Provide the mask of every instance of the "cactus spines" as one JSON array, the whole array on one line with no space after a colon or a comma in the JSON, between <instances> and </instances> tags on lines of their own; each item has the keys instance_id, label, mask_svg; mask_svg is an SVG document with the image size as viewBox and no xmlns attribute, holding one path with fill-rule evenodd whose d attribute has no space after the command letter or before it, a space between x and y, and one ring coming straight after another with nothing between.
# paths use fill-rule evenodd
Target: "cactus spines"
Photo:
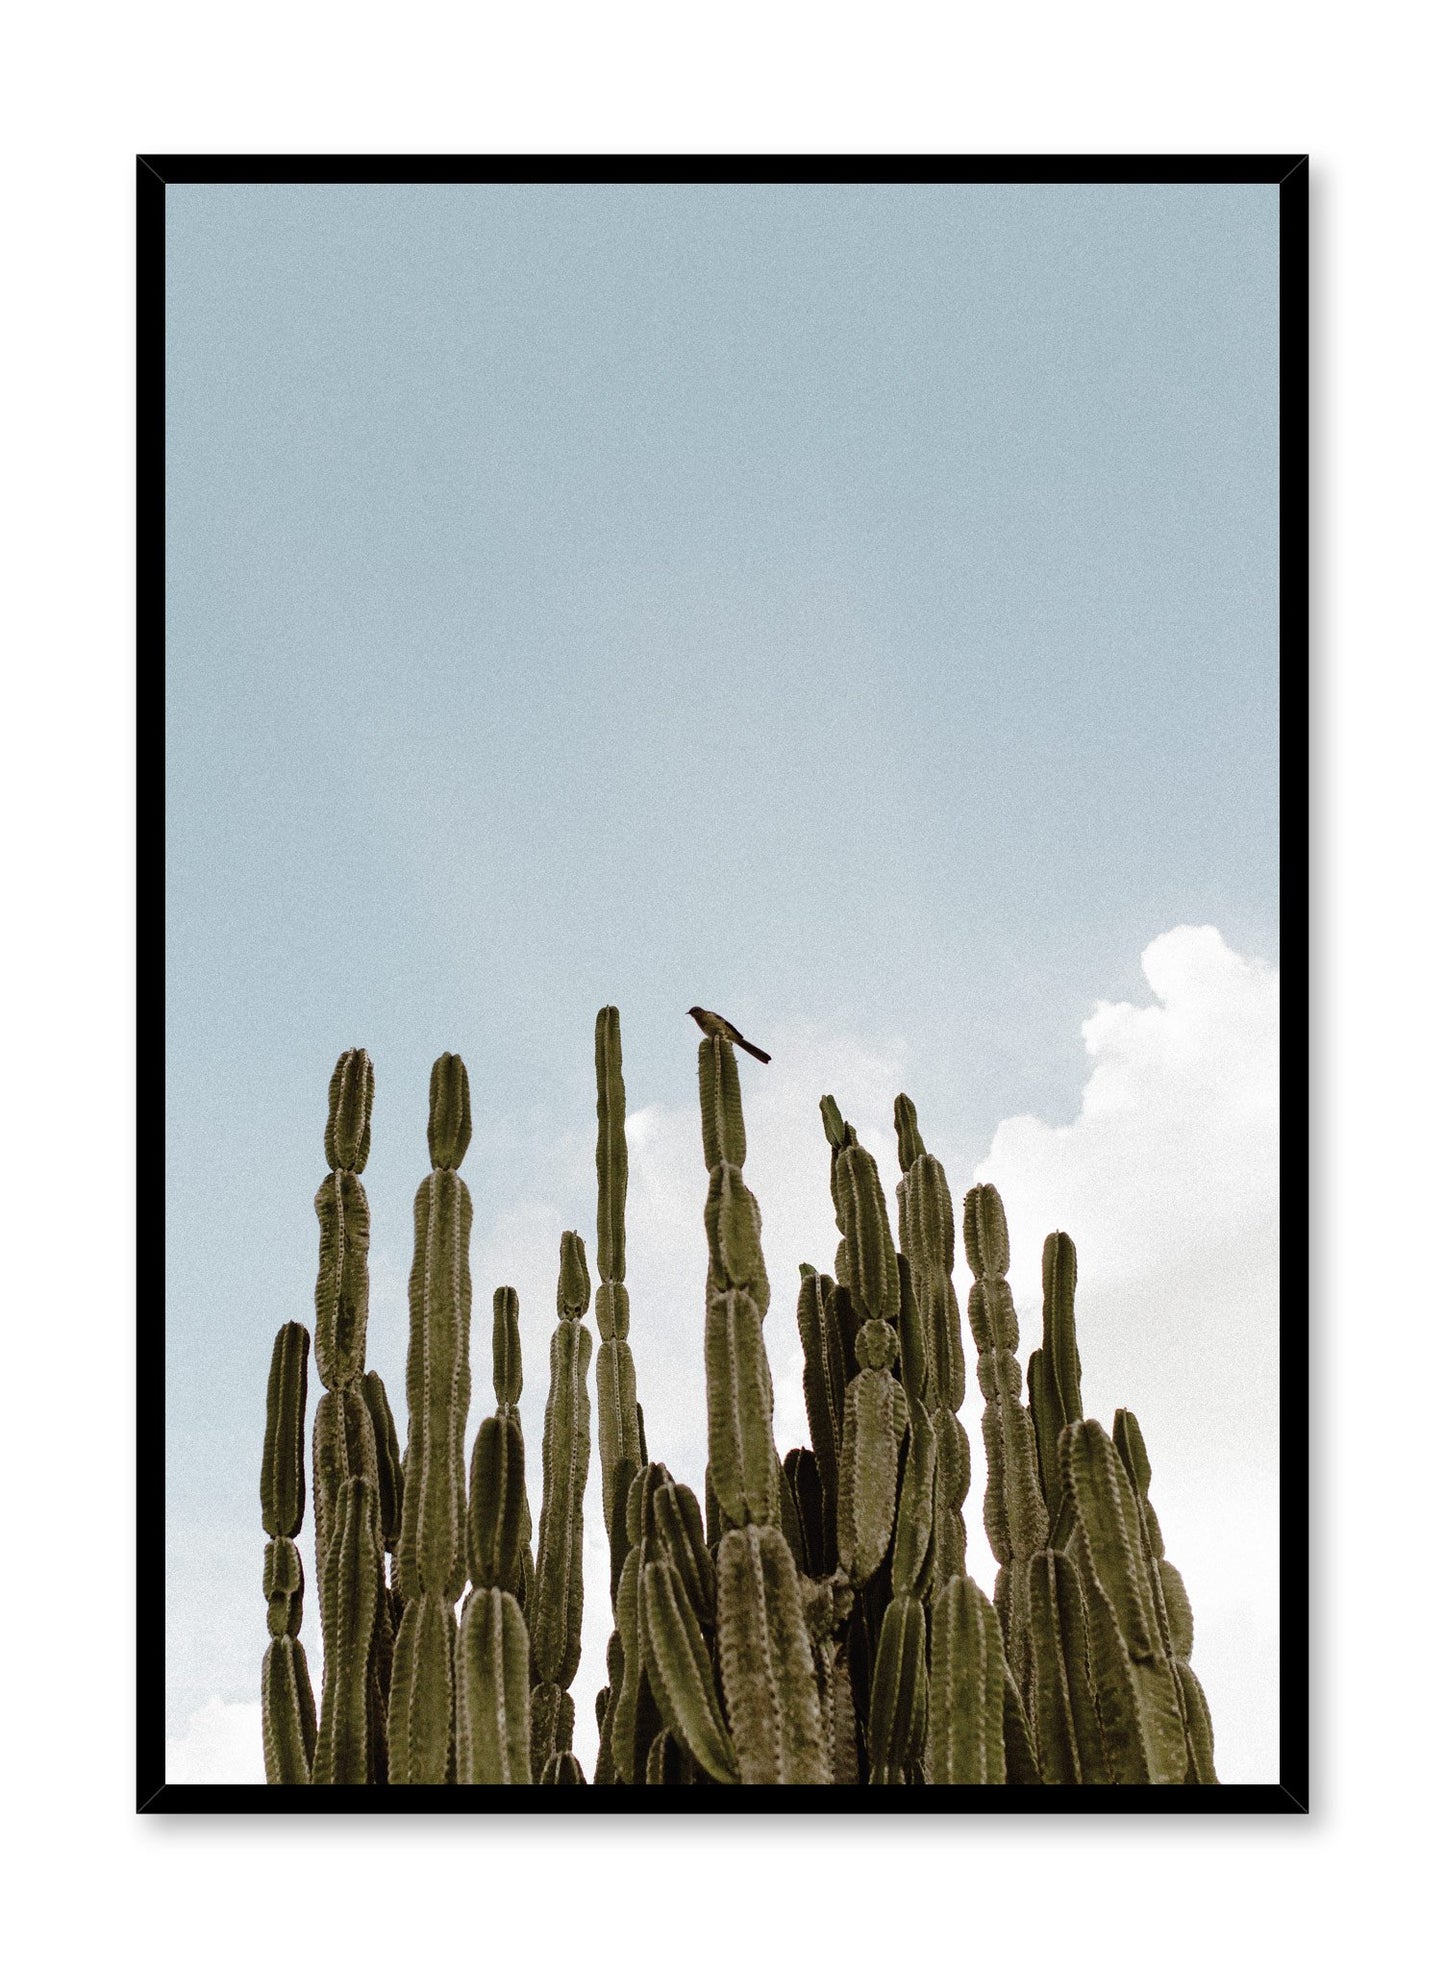
<instances>
[{"instance_id":1,"label":"cactus spines","mask_svg":"<svg viewBox=\"0 0 1445 1969\"><path fill-rule=\"evenodd\" d=\"M559 1259L558 1323L553 1332L550 1355L551 1378L545 1415L543 1449L543 1491L533 1594L529 1606L534 1674L537 1681L569 1686L580 1659L583 1542L582 1503L590 1450L590 1404L585 1380L591 1354L591 1334L581 1322L591 1295L582 1239L571 1231L563 1233Z\"/></svg>"},{"instance_id":2,"label":"cactus spines","mask_svg":"<svg viewBox=\"0 0 1445 1969\"><path fill-rule=\"evenodd\" d=\"M1002 1783L1006 1781L1006 1686L1009 1681L998 1618L991 1602L971 1578L957 1574L944 1582L935 1594L931 1610L928 1772L932 1784Z\"/></svg>"},{"instance_id":3,"label":"cactus spines","mask_svg":"<svg viewBox=\"0 0 1445 1969\"><path fill-rule=\"evenodd\" d=\"M705 1325L709 1436L709 1470L723 1519L728 1525L775 1522L779 1507L776 1452L772 1434L773 1392L759 1309L747 1293L729 1291L709 1297Z\"/></svg>"},{"instance_id":4,"label":"cactus spines","mask_svg":"<svg viewBox=\"0 0 1445 1969\"><path fill-rule=\"evenodd\" d=\"M642 1620L647 1675L659 1709L673 1738L718 1782L735 1782L739 1767L718 1701L712 1664L699 1622L677 1568L666 1558L648 1561L641 1570Z\"/></svg>"},{"instance_id":5,"label":"cactus spines","mask_svg":"<svg viewBox=\"0 0 1445 1969\"><path fill-rule=\"evenodd\" d=\"M312 1773L313 1784L357 1784L371 1781L373 1744L370 1708L370 1667L375 1626L381 1594L381 1546L376 1487L360 1478L350 1478L342 1488L322 1579L322 1614L325 1661L321 1714Z\"/></svg>"},{"instance_id":6,"label":"cactus spines","mask_svg":"<svg viewBox=\"0 0 1445 1969\"><path fill-rule=\"evenodd\" d=\"M1112 1606L1127 1652L1154 1783L1187 1783L1190 1760L1179 1685L1149 1578L1140 1521L1128 1475L1112 1441L1097 1422L1090 1420L1067 1425L1059 1441L1063 1480L1081 1536L1083 1558Z\"/></svg>"},{"instance_id":7,"label":"cactus spines","mask_svg":"<svg viewBox=\"0 0 1445 1969\"><path fill-rule=\"evenodd\" d=\"M262 1665L263 1752L268 1783L309 1783L317 1733L316 1705L300 1635L303 1610L303 1568L295 1539L302 1527L305 1498L305 1420L309 1335L305 1327L293 1322L281 1326L274 1343L267 1392L267 1413L260 1486L263 1526L271 1535L264 1554L262 1587L267 1603L268 1646Z\"/></svg>"},{"instance_id":8,"label":"cactus spines","mask_svg":"<svg viewBox=\"0 0 1445 1969\"><path fill-rule=\"evenodd\" d=\"M718 1037L706 1039L699 1045L699 1079L704 1161L710 1171L724 1164L741 1170L746 1158L746 1135L735 1054L729 1041Z\"/></svg>"},{"instance_id":9,"label":"cactus spines","mask_svg":"<svg viewBox=\"0 0 1445 1969\"><path fill-rule=\"evenodd\" d=\"M372 1102L374 1089L372 1063L364 1049L349 1049L341 1054L333 1071L328 1092L328 1116L324 1138L325 1159L329 1170L346 1170L359 1174L364 1170L369 1154Z\"/></svg>"},{"instance_id":10,"label":"cactus spines","mask_svg":"<svg viewBox=\"0 0 1445 1969\"><path fill-rule=\"evenodd\" d=\"M597 1264L600 1279L619 1281L625 1277L625 1207L628 1168L625 1129L625 1091L622 1074L620 1020L617 1008L609 1005L598 1012L595 1028L595 1057L598 1131L596 1154L598 1202Z\"/></svg>"},{"instance_id":11,"label":"cactus spines","mask_svg":"<svg viewBox=\"0 0 1445 1969\"><path fill-rule=\"evenodd\" d=\"M457 1170L464 1157L471 1138L471 1116L468 1074L460 1055L443 1052L433 1064L430 1078L427 1140L431 1166L438 1170Z\"/></svg>"},{"instance_id":12,"label":"cactus spines","mask_svg":"<svg viewBox=\"0 0 1445 1969\"><path fill-rule=\"evenodd\" d=\"M495 1586L476 1588L468 1598L457 1638L457 1776L462 1784L517 1784L533 1782L529 1672L529 1644L525 1621L513 1595Z\"/></svg>"},{"instance_id":13,"label":"cactus spines","mask_svg":"<svg viewBox=\"0 0 1445 1969\"><path fill-rule=\"evenodd\" d=\"M870 1153L856 1141L836 1153L834 1175L838 1220L847 1250L848 1290L865 1316L897 1323L901 1301L897 1259L877 1165Z\"/></svg>"},{"instance_id":14,"label":"cactus spines","mask_svg":"<svg viewBox=\"0 0 1445 1969\"><path fill-rule=\"evenodd\" d=\"M389 1780L391 1784L437 1784L450 1782L455 1755L455 1666L456 1622L453 1608L439 1592L425 1592L406 1601L394 1648L388 1716Z\"/></svg>"},{"instance_id":15,"label":"cactus spines","mask_svg":"<svg viewBox=\"0 0 1445 1969\"><path fill-rule=\"evenodd\" d=\"M628 1168L619 1012L609 1005L597 1014L594 1044L597 1097L597 1262L599 1279L595 1307L599 1340L596 1375L603 1517L609 1535L613 1602L626 1547L613 1531L632 1476L644 1461L634 1361L628 1340L630 1313L625 1277L625 1208Z\"/></svg>"},{"instance_id":16,"label":"cactus spines","mask_svg":"<svg viewBox=\"0 0 1445 1969\"><path fill-rule=\"evenodd\" d=\"M326 1554L344 1485L353 1478L365 1479L380 1494L375 1427L359 1380L352 1380L339 1389L328 1389L317 1404L312 1430L313 1498L317 1578L323 1577Z\"/></svg>"},{"instance_id":17,"label":"cactus spines","mask_svg":"<svg viewBox=\"0 0 1445 1969\"><path fill-rule=\"evenodd\" d=\"M305 1416L310 1335L304 1325L291 1321L280 1328L274 1343L267 1390L267 1405L260 1488L263 1528L271 1535L294 1539L301 1529L305 1503Z\"/></svg>"},{"instance_id":18,"label":"cactus spines","mask_svg":"<svg viewBox=\"0 0 1445 1969\"><path fill-rule=\"evenodd\" d=\"M750 1524L725 1531L717 1553L718 1655L731 1735L743 1783L827 1783L829 1779L818 1691L795 1564L782 1533L776 1526Z\"/></svg>"},{"instance_id":19,"label":"cactus spines","mask_svg":"<svg viewBox=\"0 0 1445 1969\"><path fill-rule=\"evenodd\" d=\"M897 1503L890 1582L895 1597L913 1594L922 1595L928 1588L934 1560L935 1495L937 1440L932 1421L920 1403L911 1404L906 1449Z\"/></svg>"},{"instance_id":20,"label":"cactus spines","mask_svg":"<svg viewBox=\"0 0 1445 1969\"><path fill-rule=\"evenodd\" d=\"M471 1299L469 1248L473 1206L467 1186L456 1170L471 1134L466 1069L458 1056L444 1053L433 1066L428 1141L434 1167L417 1190L414 1208L415 1248L409 1285L410 1334L407 1358L409 1429L398 1567L401 1590L407 1599L433 1592L454 1604L466 1579L464 1433L470 1398L469 1340Z\"/></svg>"},{"instance_id":21,"label":"cactus spines","mask_svg":"<svg viewBox=\"0 0 1445 1969\"><path fill-rule=\"evenodd\" d=\"M498 1407L515 1407L520 1401L523 1384L523 1370L519 1331L519 1300L515 1287L501 1286L493 1294L493 1384Z\"/></svg>"},{"instance_id":22,"label":"cactus spines","mask_svg":"<svg viewBox=\"0 0 1445 1969\"><path fill-rule=\"evenodd\" d=\"M832 1279L807 1267L803 1274L798 1301L798 1325L804 1353L804 1397L818 1474L830 1517L837 1498L839 1457L842 1443L845 1395L849 1371L846 1345L839 1321L837 1289Z\"/></svg>"},{"instance_id":23,"label":"cactus spines","mask_svg":"<svg viewBox=\"0 0 1445 1969\"><path fill-rule=\"evenodd\" d=\"M1058 1435L1067 1424L1083 1420L1079 1359L1075 1335L1074 1300L1077 1270L1076 1248L1065 1232L1053 1232L1046 1238L1043 1254L1043 1344L1029 1359L1027 1380L1038 1464L1047 1508L1055 1526L1053 1542L1062 1544L1067 1534L1058 1528L1064 1493L1058 1457Z\"/></svg>"},{"instance_id":24,"label":"cactus spines","mask_svg":"<svg viewBox=\"0 0 1445 1969\"><path fill-rule=\"evenodd\" d=\"M919 1774L926 1740L928 1705L925 1616L921 1601L909 1594L890 1600L883 1619L873 1675L869 1720L870 1782L877 1783L907 1782Z\"/></svg>"},{"instance_id":25,"label":"cactus spines","mask_svg":"<svg viewBox=\"0 0 1445 1969\"><path fill-rule=\"evenodd\" d=\"M516 1597L521 1587L521 1557L526 1538L525 1450L520 1422L512 1408L506 1406L495 1415L482 1419L472 1451L467 1522L468 1574L475 1588L498 1588Z\"/></svg>"},{"instance_id":26,"label":"cactus spines","mask_svg":"<svg viewBox=\"0 0 1445 1969\"><path fill-rule=\"evenodd\" d=\"M401 1528L402 1461L394 1420L381 1375L370 1369L361 1379L361 1394L372 1421L376 1456L380 1522L384 1550L394 1552Z\"/></svg>"},{"instance_id":27,"label":"cactus spines","mask_svg":"<svg viewBox=\"0 0 1445 1969\"><path fill-rule=\"evenodd\" d=\"M317 1735L315 1700L302 1644L298 1638L280 1635L272 1640L263 1659L262 1678L263 1747L267 1784L304 1784L310 1782Z\"/></svg>"},{"instance_id":28,"label":"cactus spines","mask_svg":"<svg viewBox=\"0 0 1445 1969\"><path fill-rule=\"evenodd\" d=\"M1028 1562L1027 1618L1030 1676L1033 1698L1033 1739L1043 1781L1047 1783L1098 1783L1110 1781L1090 1678L1086 1607L1077 1572L1067 1554L1048 1550L1034 1554Z\"/></svg>"},{"instance_id":29,"label":"cactus spines","mask_svg":"<svg viewBox=\"0 0 1445 1969\"><path fill-rule=\"evenodd\" d=\"M1203 1691L1189 1663L1194 1637L1193 1611L1179 1570L1164 1557L1165 1546L1158 1518L1149 1496L1152 1472L1142 1432L1133 1413L1121 1408L1115 1414L1113 1440L1133 1492L1140 1523L1140 1540L1146 1568L1151 1575L1157 1615L1176 1679L1189 1747L1189 1782L1218 1782L1214 1767L1212 1721Z\"/></svg>"},{"instance_id":30,"label":"cactus spines","mask_svg":"<svg viewBox=\"0 0 1445 1969\"><path fill-rule=\"evenodd\" d=\"M898 1453L907 1423L906 1395L886 1367L860 1369L848 1385L845 1397L843 1437L838 1479L837 1514L837 1543L839 1563L856 1587L869 1580L883 1561L893 1530L897 1497Z\"/></svg>"},{"instance_id":31,"label":"cactus spines","mask_svg":"<svg viewBox=\"0 0 1445 1969\"><path fill-rule=\"evenodd\" d=\"M323 1179L313 1202L320 1229L318 1273L315 1291L317 1369L326 1388L338 1388L359 1377L364 1362L369 1299L368 1255L370 1228L368 1200L358 1175L349 1170L333 1170Z\"/></svg>"},{"instance_id":32,"label":"cactus spines","mask_svg":"<svg viewBox=\"0 0 1445 1969\"><path fill-rule=\"evenodd\" d=\"M1047 1545L1049 1523L1040 1483L1032 1424L1019 1399L1022 1382L1016 1352L1019 1336L1016 1312L1006 1274L1009 1258L1008 1230L1001 1199L992 1184L972 1187L965 1199L963 1222L965 1253L975 1279L968 1297L968 1319L978 1351L978 1379L985 1406L982 1422L988 1471L983 1510L986 1533L1001 1571L995 1597L1012 1660L1019 1660L1008 1622L1013 1600L1013 1567Z\"/></svg>"}]
</instances>

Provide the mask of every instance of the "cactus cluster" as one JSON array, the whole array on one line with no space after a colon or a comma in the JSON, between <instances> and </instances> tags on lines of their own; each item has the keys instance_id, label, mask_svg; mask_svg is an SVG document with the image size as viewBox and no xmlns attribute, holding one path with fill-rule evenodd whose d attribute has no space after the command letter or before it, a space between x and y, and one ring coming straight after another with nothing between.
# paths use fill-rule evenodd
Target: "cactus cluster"
<instances>
[{"instance_id":1,"label":"cactus cluster","mask_svg":"<svg viewBox=\"0 0 1445 1969\"><path fill-rule=\"evenodd\" d=\"M707 1278L702 1313L708 1453L703 1502L648 1453L630 1343L625 1228L627 1153L619 1016L610 1006L597 1015L597 1448L614 1620L597 1712L596 1785L1215 1783L1209 1710L1191 1664L1193 1617L1148 1496L1152 1473L1137 1418L1120 1408L1111 1434L1084 1415L1074 1320L1076 1250L1063 1231L1045 1241L1043 1342L1021 1373L1004 1206L992 1185L971 1188L961 1213L987 1468L983 1521L998 1569L991 1596L967 1573L963 1507L971 1480L952 1194L906 1094L895 1101L897 1241L877 1163L829 1095L820 1104L839 1239L831 1276L804 1262L797 1305L810 1443L778 1456L765 1328L770 1299L758 1201L745 1181L746 1134L734 1044L711 1034L698 1047ZM504 1284L493 1295L494 1409L464 1457L469 1387L471 1197L458 1171L471 1137L469 1084L461 1058L444 1053L431 1070L428 1173L416 1194L404 1458L380 1376L365 1370L371 1061L355 1049L337 1061L328 1106L314 1353L324 1389L314 1422L312 1493L325 1655L319 1721L300 1640L308 1329L292 1321L275 1337L261 1481L269 1639L263 1666L263 1730L269 1783L585 1784L572 1744L582 1619L583 1498L592 1450L588 1258L577 1232L562 1236L535 1544L526 1480L518 1293Z\"/></svg>"}]
</instances>

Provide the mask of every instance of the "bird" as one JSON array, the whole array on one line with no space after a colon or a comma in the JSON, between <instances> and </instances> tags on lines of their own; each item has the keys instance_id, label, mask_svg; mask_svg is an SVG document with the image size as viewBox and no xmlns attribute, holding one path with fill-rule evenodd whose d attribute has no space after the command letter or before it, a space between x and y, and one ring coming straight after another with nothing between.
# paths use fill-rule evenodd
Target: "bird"
<instances>
[{"instance_id":1,"label":"bird","mask_svg":"<svg viewBox=\"0 0 1445 1969\"><path fill-rule=\"evenodd\" d=\"M755 1046L743 1037L732 1024L720 1015L699 1006L689 1007L689 1014L709 1037L720 1037L737 1045L763 1063L769 1063L771 1056Z\"/></svg>"}]
</instances>

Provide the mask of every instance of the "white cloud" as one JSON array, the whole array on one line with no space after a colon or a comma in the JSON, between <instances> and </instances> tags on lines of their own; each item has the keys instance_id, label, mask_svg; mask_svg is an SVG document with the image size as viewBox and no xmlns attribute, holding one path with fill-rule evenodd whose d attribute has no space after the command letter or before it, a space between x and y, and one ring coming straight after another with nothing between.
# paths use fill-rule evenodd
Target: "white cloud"
<instances>
[{"instance_id":1,"label":"white cloud","mask_svg":"<svg viewBox=\"0 0 1445 1969\"><path fill-rule=\"evenodd\" d=\"M972 1179L997 1185L1008 1213L1022 1358L1040 1341L1041 1251L1048 1231L1067 1229L1078 1250L1077 1324L1085 1410L1110 1426L1116 1406L1137 1413L1155 1470L1152 1494L1171 1556L1183 1572L1196 1612L1196 1668L1214 1709L1221 1775L1239 1781L1276 1781L1278 1772L1279 978L1277 970L1234 954L1213 927L1180 926L1152 941L1141 963L1157 1004L1100 1004L1081 1029L1092 1066L1075 1120L1054 1128L1029 1115L1004 1121ZM970 1570L989 1577L979 1514L981 1472L970 1500ZM964 1414L977 1453L977 1390L973 1388Z\"/></svg>"},{"instance_id":2,"label":"white cloud","mask_svg":"<svg viewBox=\"0 0 1445 1969\"><path fill-rule=\"evenodd\" d=\"M191 1714L183 1735L166 1739L166 1780L167 1784L236 1783L266 1783L260 1706L260 1702L226 1702L216 1697Z\"/></svg>"}]
</instances>

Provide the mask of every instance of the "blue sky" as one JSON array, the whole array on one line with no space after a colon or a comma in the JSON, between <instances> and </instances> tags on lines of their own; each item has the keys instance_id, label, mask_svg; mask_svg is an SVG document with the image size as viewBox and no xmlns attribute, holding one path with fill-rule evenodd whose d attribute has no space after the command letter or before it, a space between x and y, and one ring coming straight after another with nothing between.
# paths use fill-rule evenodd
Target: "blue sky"
<instances>
[{"instance_id":1,"label":"blue sky","mask_svg":"<svg viewBox=\"0 0 1445 1969\"><path fill-rule=\"evenodd\" d=\"M717 1006L773 1053L844 1075L825 1090L873 1103L857 1120L886 1132L896 1067L962 1190L1010 1117L1070 1129L1089 1073L1079 1031L1099 1003L1145 998L1140 954L1176 926L1208 925L1256 967L1277 960L1276 195L1272 187L209 187L167 191L168 1609L173 1726L209 1699L253 1701L264 1635L256 1481L266 1364L277 1324L309 1316L327 1076L344 1045L366 1045L378 1077L370 1190L376 1254L371 1351L401 1411L411 1193L424 1170L427 1070L443 1047L464 1054L473 1087L476 1307L519 1274L535 1468L550 1300L535 1274L559 1211L593 1243L587 1181L595 1010L620 1005L629 1097L659 1142L693 1097L696 1002ZM472 1433L487 1389L485 1317L478 1322ZM1186 974L1226 978L1211 945ZM822 1246L768 1256L775 1278ZM826 1156L805 1177L827 1207Z\"/></svg>"}]
</instances>

